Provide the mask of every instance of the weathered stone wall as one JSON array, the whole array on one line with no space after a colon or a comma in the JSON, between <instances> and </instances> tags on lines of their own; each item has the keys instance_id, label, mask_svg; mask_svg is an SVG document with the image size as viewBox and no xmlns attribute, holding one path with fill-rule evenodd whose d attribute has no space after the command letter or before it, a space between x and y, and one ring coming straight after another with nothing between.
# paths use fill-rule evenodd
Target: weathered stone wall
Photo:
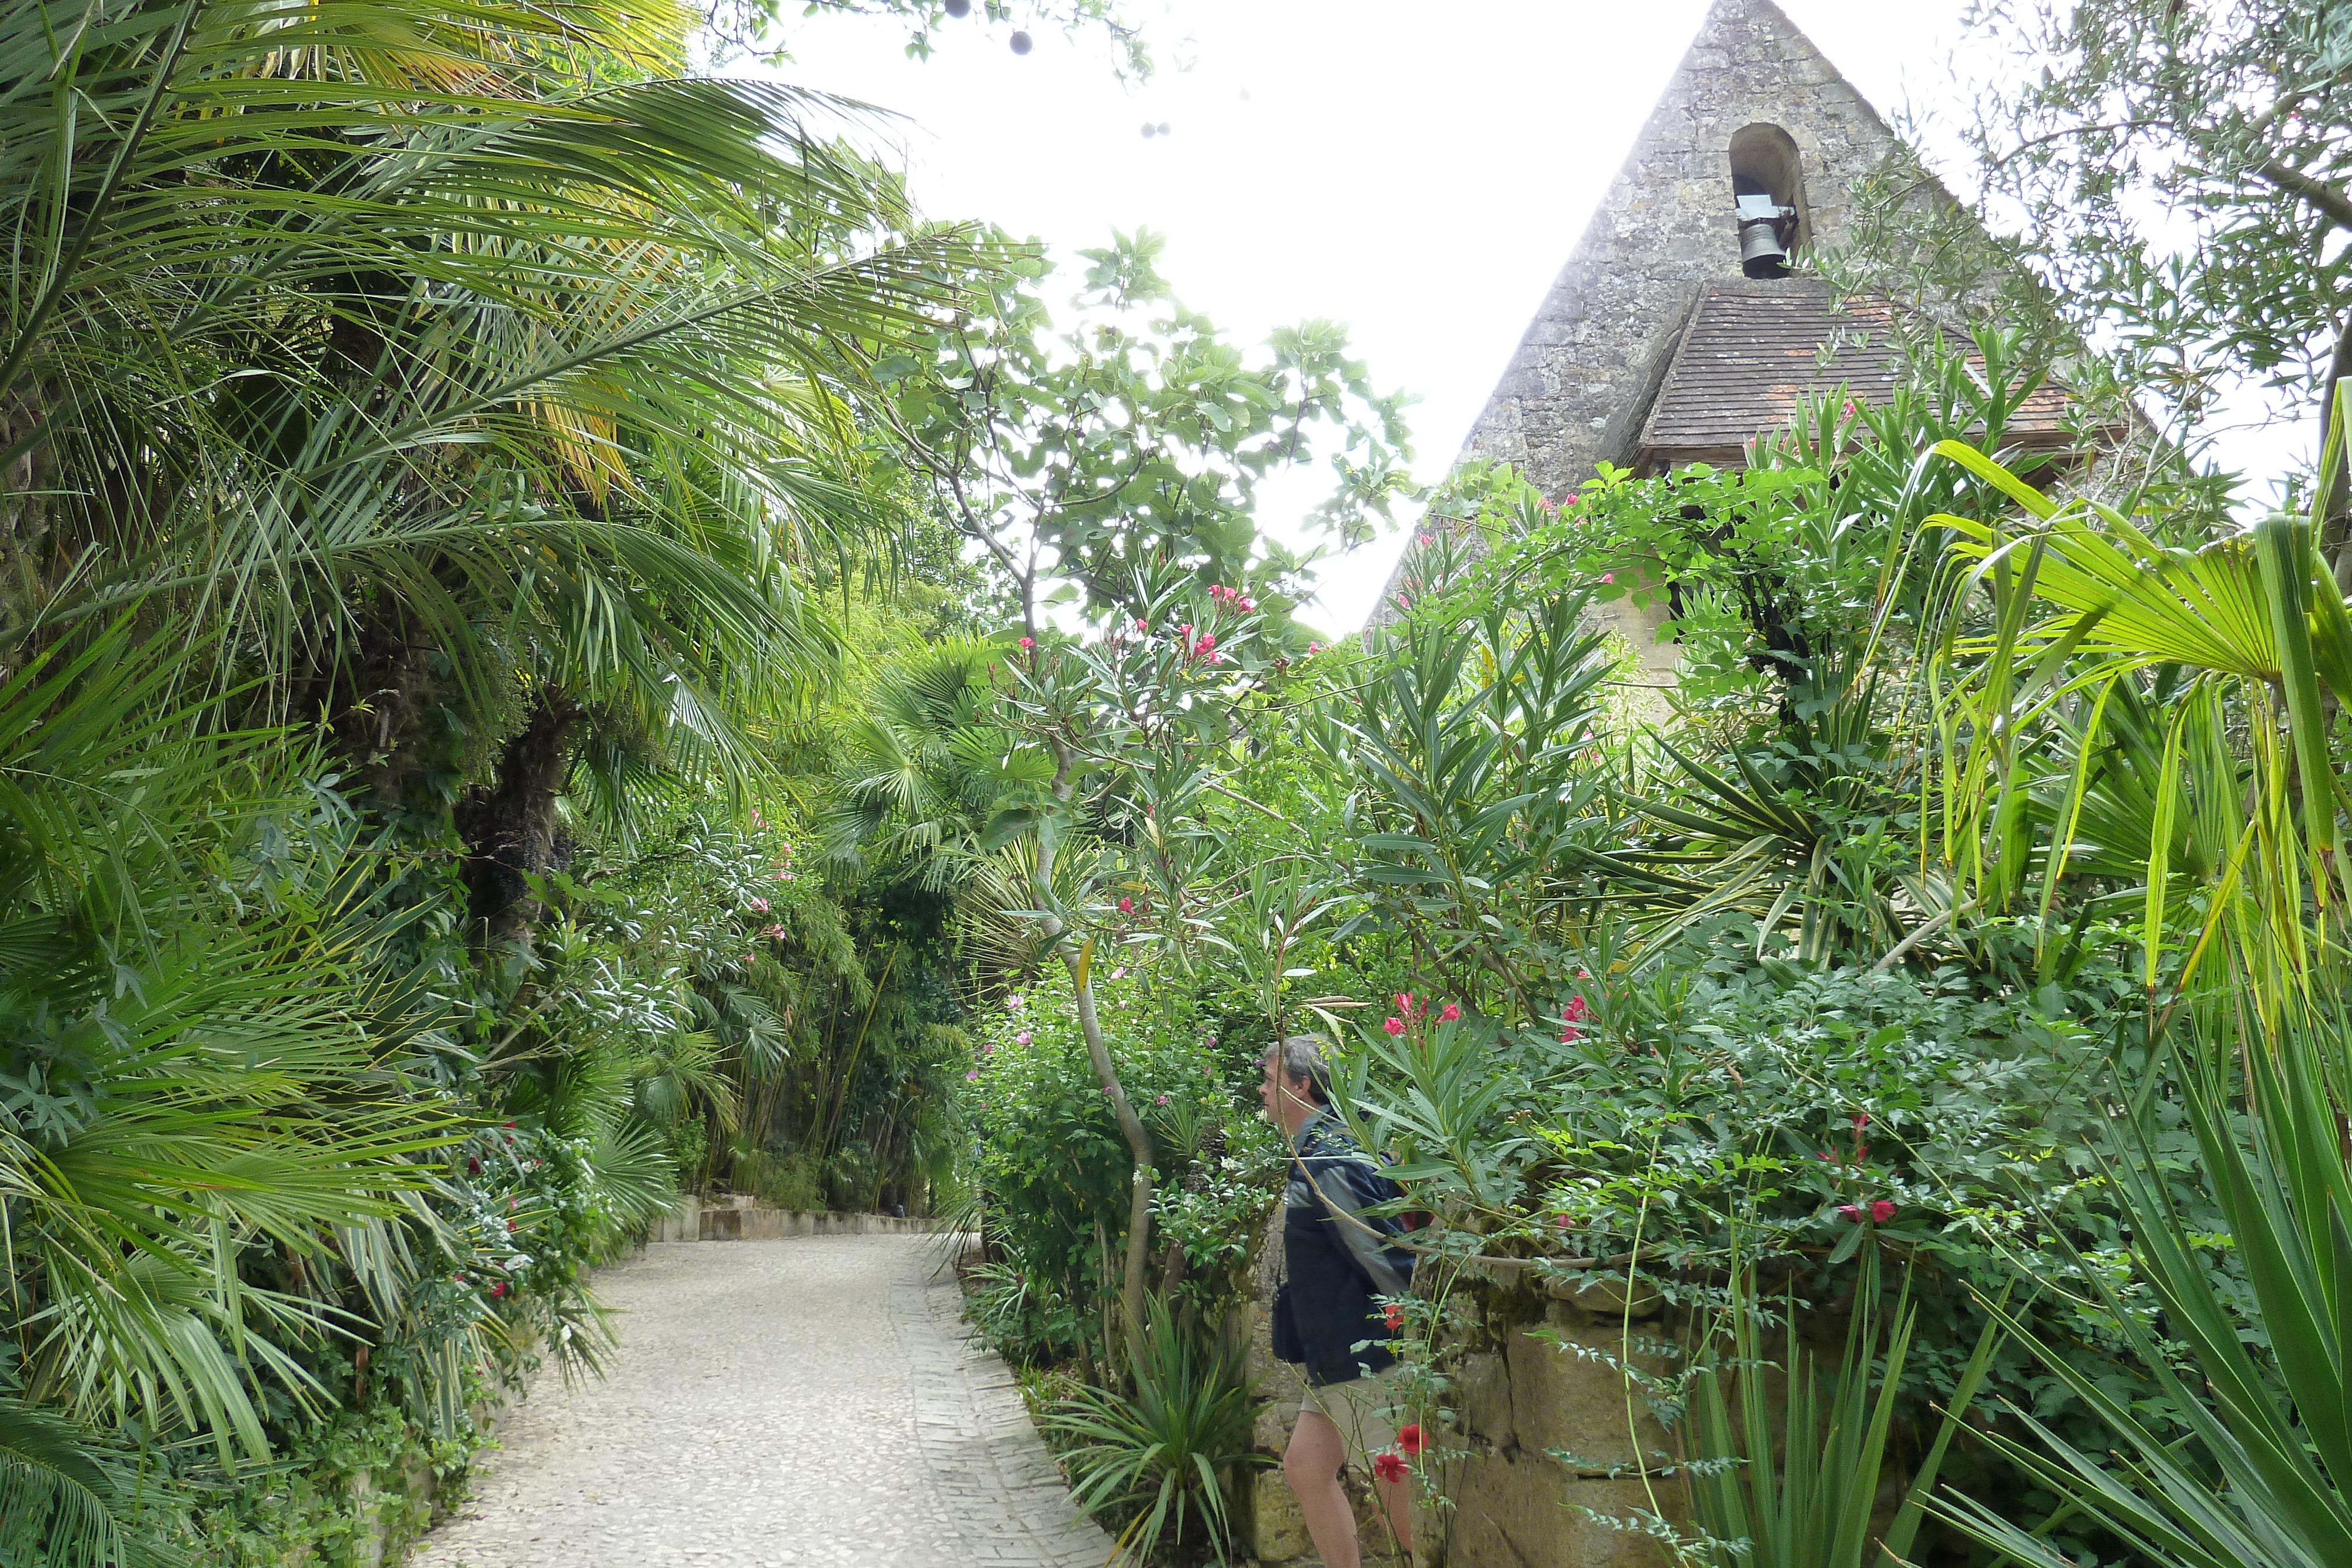
<instances>
[{"instance_id":1,"label":"weathered stone wall","mask_svg":"<svg viewBox=\"0 0 2352 1568\"><path fill-rule=\"evenodd\" d=\"M1469 438L1463 456L1507 460L1555 498L1584 481L1600 459L1626 460L1701 282L1741 276L1727 151L1734 132L1754 123L1776 124L1793 139L1801 158L1804 203L1812 247L1831 247L1845 238L1853 185L1895 145L1879 116L1769 0L1717 0L1538 311Z\"/></svg>"},{"instance_id":2,"label":"weathered stone wall","mask_svg":"<svg viewBox=\"0 0 2352 1568\"><path fill-rule=\"evenodd\" d=\"M1685 1518L1681 1483L1656 1475L1673 1445L1617 1366L1664 1373L1664 1364L1641 1348L1672 1334L1655 1293L1642 1292L1628 1306L1622 1292L1600 1287L1570 1294L1543 1286L1506 1263L1459 1282L1449 1297L1468 1309L1469 1323L1442 1354L1452 1423L1423 1416L1437 1447L1464 1455L1445 1463L1434 1479L1447 1503L1416 1510L1416 1568L1668 1568L1670 1557L1654 1540L1594 1521L1582 1509L1624 1520L1652 1509L1678 1522ZM1278 1209L1261 1248L1252 1306L1251 1364L1266 1401L1258 1416L1257 1447L1276 1460L1252 1479L1248 1511L1255 1558L1265 1568L1307 1568L1318 1562L1278 1461L1297 1416L1301 1387L1298 1371L1272 1358L1265 1310L1279 1271L1280 1217ZM1366 1563L1381 1563L1384 1535L1366 1494L1356 1499Z\"/></svg>"},{"instance_id":3,"label":"weathered stone wall","mask_svg":"<svg viewBox=\"0 0 2352 1568\"><path fill-rule=\"evenodd\" d=\"M1728 154L1732 135L1751 124L1777 125L1796 143L1801 165L1802 248L1834 247L1847 237L1853 185L1897 145L1882 119L1770 0L1716 0L1620 170L1540 306L1457 459L1510 463L1556 501L1585 483L1601 460L1627 465L1702 284L1742 277ZM1643 662L1639 680L1654 687L1672 684L1675 653L1654 642L1661 612L1639 615L1622 601L1598 609L1596 621L1627 637ZM1375 629L1396 619L1398 595L1412 596L1417 576L1410 547L1369 619ZM1560 156L1575 156L1573 138L1564 130Z\"/></svg>"},{"instance_id":4,"label":"weathered stone wall","mask_svg":"<svg viewBox=\"0 0 2352 1568\"><path fill-rule=\"evenodd\" d=\"M660 1242L782 1239L799 1236L884 1233L926 1233L940 1228L940 1221L866 1213L800 1211L772 1207L748 1197L736 1197L709 1201L682 1196L672 1211L656 1221L647 1239Z\"/></svg>"}]
</instances>

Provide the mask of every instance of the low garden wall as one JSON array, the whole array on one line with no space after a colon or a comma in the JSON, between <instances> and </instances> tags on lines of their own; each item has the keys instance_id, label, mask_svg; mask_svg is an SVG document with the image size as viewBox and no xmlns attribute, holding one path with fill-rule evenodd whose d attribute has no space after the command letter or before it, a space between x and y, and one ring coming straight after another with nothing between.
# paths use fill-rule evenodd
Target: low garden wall
<instances>
[{"instance_id":1,"label":"low garden wall","mask_svg":"<svg viewBox=\"0 0 2352 1568\"><path fill-rule=\"evenodd\" d=\"M728 1197L708 1200L686 1197L655 1225L647 1239L657 1242L772 1239L800 1236L854 1234L920 1234L945 1228L941 1220L853 1212L790 1210L765 1206L750 1197Z\"/></svg>"},{"instance_id":2,"label":"low garden wall","mask_svg":"<svg viewBox=\"0 0 2352 1568\"><path fill-rule=\"evenodd\" d=\"M1629 1305L1621 1288L1596 1287L1571 1293L1503 1263L1460 1282L1452 1299L1467 1321L1443 1354L1453 1421L1422 1417L1435 1448L1455 1456L1440 1460L1434 1479L1447 1502L1417 1508L1415 1568L1669 1568L1671 1556L1656 1541L1597 1521L1581 1509L1621 1519L1654 1508L1674 1521L1682 1518L1682 1483L1656 1476L1671 1442L1617 1367L1664 1368L1627 1350L1672 1336L1656 1295L1641 1291ZM1266 1313L1281 1248L1279 1207L1259 1254L1252 1309L1252 1366L1269 1402L1259 1414L1256 1446L1275 1460L1253 1476L1248 1512L1255 1556L1264 1568L1318 1562L1278 1460L1297 1417L1301 1389L1297 1370L1272 1358ZM1368 1564L1381 1563L1385 1531L1358 1496L1360 1529Z\"/></svg>"}]
</instances>

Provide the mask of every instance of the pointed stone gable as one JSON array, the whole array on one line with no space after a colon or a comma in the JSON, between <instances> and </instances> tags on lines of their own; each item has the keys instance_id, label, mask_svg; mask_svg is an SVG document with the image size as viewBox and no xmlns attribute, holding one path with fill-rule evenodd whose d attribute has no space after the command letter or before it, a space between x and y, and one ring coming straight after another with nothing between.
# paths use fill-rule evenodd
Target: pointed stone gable
<instances>
[{"instance_id":1,"label":"pointed stone gable","mask_svg":"<svg viewBox=\"0 0 2352 1568\"><path fill-rule=\"evenodd\" d=\"M1801 164L1803 246L1826 249L1845 238L1850 187L1895 147L1894 138L1874 111L1770 0L1717 0L1538 313L1472 433L1462 455L1511 462L1555 499L1583 480L1601 459L1630 464L1648 411L1704 283L1742 277L1729 159L1733 135L1752 125L1777 126L1794 142Z\"/></svg>"},{"instance_id":2,"label":"pointed stone gable","mask_svg":"<svg viewBox=\"0 0 2352 1568\"><path fill-rule=\"evenodd\" d=\"M1798 155L1799 250L1833 247L1846 238L1851 187L1896 145L1885 122L1771 0L1717 0L1542 304L1459 455L1508 462L1556 500L1583 483L1600 460L1633 466L1654 404L1704 290L1743 279L1730 157L1735 135L1756 127L1779 128ZM1393 621L1397 596L1414 586L1409 549L1371 614L1370 628ZM1635 637L1657 679L1672 680L1672 651L1650 648L1643 633ZM1794 278L1761 289L1820 287Z\"/></svg>"}]
</instances>

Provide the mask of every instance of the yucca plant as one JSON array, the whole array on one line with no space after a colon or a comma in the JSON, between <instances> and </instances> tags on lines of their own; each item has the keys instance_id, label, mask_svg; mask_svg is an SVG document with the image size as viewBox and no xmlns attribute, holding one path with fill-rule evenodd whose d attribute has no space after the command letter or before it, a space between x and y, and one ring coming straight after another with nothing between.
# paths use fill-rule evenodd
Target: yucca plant
<instances>
[{"instance_id":1,"label":"yucca plant","mask_svg":"<svg viewBox=\"0 0 2352 1568\"><path fill-rule=\"evenodd\" d=\"M2153 1111L2117 1116L2108 1157L2135 1272L2154 1301L2129 1300L2106 1270L2082 1270L2104 1307L2185 1433L2117 1397L2061 1354L2041 1359L2113 1439L2105 1454L2074 1447L2026 1410L2010 1412L2032 1441L1993 1434L1987 1438L2037 1482L2128 1546L2137 1561L2169 1568L2335 1568L2352 1554L2352 1178L2341 1131L2352 1075L2352 1019L2338 1006L2327 1015L2305 1015L2275 1031L2262 1028L2251 1005L2200 1020L2200 1049L2180 1051L2179 1102L2225 1222L2252 1308L2218 1287L2204 1255L2210 1246L2168 1192L2155 1156ZM1994 1500L1947 1495L1934 1508L1982 1543L2034 1568L2072 1568L2072 1559L2008 1519ZM2031 1331L2010 1325L2031 1346Z\"/></svg>"},{"instance_id":2,"label":"yucca plant","mask_svg":"<svg viewBox=\"0 0 2352 1568\"><path fill-rule=\"evenodd\" d=\"M1229 1478L1265 1459L1253 1451L1254 1407L1244 1345L1219 1339L1205 1345L1178 1325L1164 1301L1150 1299L1144 1356L1134 1368L1131 1394L1087 1386L1045 1416L1045 1428L1072 1446L1065 1456L1076 1502L1092 1512L1132 1511L1118 1540L1118 1551L1133 1564L1146 1563L1163 1541L1187 1539L1189 1527L1198 1525L1220 1563L1230 1560L1232 1534L1226 1491Z\"/></svg>"},{"instance_id":3,"label":"yucca plant","mask_svg":"<svg viewBox=\"0 0 2352 1568\"><path fill-rule=\"evenodd\" d=\"M1878 1315L1880 1270L1874 1252L1860 1269L1843 1354L1825 1396L1811 1355L1797 1338L1795 1300L1786 1298L1777 1312L1756 1294L1752 1270L1740 1277L1730 1310L1729 1361L1699 1370L1691 1384L1688 1471L1696 1517L1705 1533L1697 1547L1713 1568L1894 1568L1907 1559L1948 1445L1985 1375L1997 1325L1990 1323L1958 1380L1937 1437L1915 1473L1904 1501L1882 1535L1871 1531L1916 1315L1906 1283L1889 1326ZM1775 1433L1776 1389L1761 1319L1773 1315L1786 1338L1784 1421ZM1736 1409L1724 1386L1727 1378L1736 1391Z\"/></svg>"}]
</instances>

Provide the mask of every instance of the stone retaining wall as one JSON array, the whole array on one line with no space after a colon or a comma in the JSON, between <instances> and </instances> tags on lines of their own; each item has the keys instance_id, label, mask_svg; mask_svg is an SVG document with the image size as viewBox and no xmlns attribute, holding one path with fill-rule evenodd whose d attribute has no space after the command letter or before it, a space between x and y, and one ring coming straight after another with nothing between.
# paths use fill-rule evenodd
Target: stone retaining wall
<instances>
[{"instance_id":1,"label":"stone retaining wall","mask_svg":"<svg viewBox=\"0 0 2352 1568\"><path fill-rule=\"evenodd\" d=\"M929 1233L944 1228L943 1221L856 1212L787 1210L763 1205L750 1197L729 1197L709 1200L682 1197L673 1211L656 1221L647 1239L658 1242L767 1239L814 1235Z\"/></svg>"},{"instance_id":2,"label":"stone retaining wall","mask_svg":"<svg viewBox=\"0 0 2352 1568\"><path fill-rule=\"evenodd\" d=\"M1442 1355L1451 1423L1422 1416L1435 1446L1457 1453L1433 1478L1447 1502L1416 1509L1414 1568L1669 1568L1671 1555L1655 1541L1598 1522L1582 1510L1622 1519L1654 1509L1680 1522L1685 1507L1681 1482L1655 1475L1673 1445L1617 1367L1626 1364L1664 1370L1642 1346L1674 1337L1655 1293L1642 1291L1628 1304L1621 1286L1571 1291L1538 1281L1508 1263L1491 1263L1447 1293L1469 1321ZM1256 1445L1277 1461L1254 1474L1248 1512L1255 1554L1262 1568L1308 1568L1318 1561L1278 1462L1297 1417L1301 1389L1297 1370L1272 1359L1265 1306L1271 1295L1281 1242L1278 1207L1262 1247L1252 1311L1251 1365L1268 1401L1259 1413ZM1360 1532L1367 1565L1389 1562L1379 1548L1386 1534L1359 1496Z\"/></svg>"}]
</instances>

